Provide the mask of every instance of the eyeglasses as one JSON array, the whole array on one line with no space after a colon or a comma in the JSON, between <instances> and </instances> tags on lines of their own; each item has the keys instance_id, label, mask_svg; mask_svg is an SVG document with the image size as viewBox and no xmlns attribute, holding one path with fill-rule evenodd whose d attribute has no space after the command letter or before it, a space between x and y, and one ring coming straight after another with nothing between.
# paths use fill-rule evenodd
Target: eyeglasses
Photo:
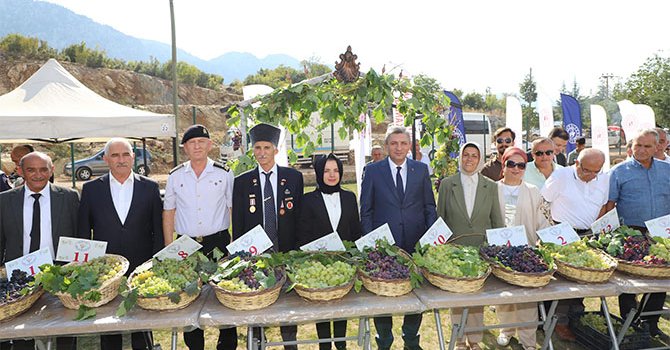
<instances>
[{"instance_id":1,"label":"eyeglasses","mask_svg":"<svg viewBox=\"0 0 670 350\"><path fill-rule=\"evenodd\" d=\"M518 162L518 163L511 160L507 160L505 164L505 167L509 168L513 168L516 167L521 170L525 170L526 168L526 164L528 163L522 162Z\"/></svg>"},{"instance_id":2,"label":"eyeglasses","mask_svg":"<svg viewBox=\"0 0 670 350\"><path fill-rule=\"evenodd\" d=\"M579 164L579 167L582 172L586 175L587 174L596 175L600 173L601 169L599 169L596 171L584 168L582 164Z\"/></svg>"},{"instance_id":3,"label":"eyeglasses","mask_svg":"<svg viewBox=\"0 0 670 350\"><path fill-rule=\"evenodd\" d=\"M553 154L554 152L554 150L548 150L544 151L537 151L533 152L534 155L538 157L545 155L549 156Z\"/></svg>"},{"instance_id":4,"label":"eyeglasses","mask_svg":"<svg viewBox=\"0 0 670 350\"><path fill-rule=\"evenodd\" d=\"M513 142L512 138L497 138L496 141L499 144L506 143L508 144Z\"/></svg>"}]
</instances>

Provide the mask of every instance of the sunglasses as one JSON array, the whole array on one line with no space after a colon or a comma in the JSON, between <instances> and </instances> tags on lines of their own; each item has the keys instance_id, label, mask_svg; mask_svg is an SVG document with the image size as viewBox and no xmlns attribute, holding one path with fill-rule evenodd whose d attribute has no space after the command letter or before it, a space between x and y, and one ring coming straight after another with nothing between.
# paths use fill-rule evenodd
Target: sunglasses
<instances>
[{"instance_id":1,"label":"sunglasses","mask_svg":"<svg viewBox=\"0 0 670 350\"><path fill-rule=\"evenodd\" d=\"M505 164L506 167L508 168L512 168L516 167L521 170L525 170L526 168L526 163L524 162L518 162L518 163L511 160L507 160Z\"/></svg>"},{"instance_id":2,"label":"sunglasses","mask_svg":"<svg viewBox=\"0 0 670 350\"><path fill-rule=\"evenodd\" d=\"M538 157L545 155L549 156L553 154L555 152L552 150L548 150L544 151L537 151L533 152L534 155Z\"/></svg>"},{"instance_id":3,"label":"sunglasses","mask_svg":"<svg viewBox=\"0 0 670 350\"><path fill-rule=\"evenodd\" d=\"M513 140L510 138L497 138L496 141L498 144L507 143L507 144L512 143Z\"/></svg>"}]
</instances>

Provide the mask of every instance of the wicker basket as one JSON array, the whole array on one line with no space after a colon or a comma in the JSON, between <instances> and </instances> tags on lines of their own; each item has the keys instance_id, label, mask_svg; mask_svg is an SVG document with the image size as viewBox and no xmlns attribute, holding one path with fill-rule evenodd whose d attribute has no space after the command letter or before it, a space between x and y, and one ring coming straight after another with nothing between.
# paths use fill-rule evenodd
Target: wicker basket
<instances>
[{"instance_id":1,"label":"wicker basket","mask_svg":"<svg viewBox=\"0 0 670 350\"><path fill-rule=\"evenodd\" d=\"M323 288L308 288L297 285L294 288L297 294L303 298L312 301L328 301L340 299L349 293L353 286L355 280L355 276L352 276L351 280L347 283L343 285L333 287Z\"/></svg>"},{"instance_id":2,"label":"wicker basket","mask_svg":"<svg viewBox=\"0 0 670 350\"><path fill-rule=\"evenodd\" d=\"M467 293L474 292L482 288L487 278L491 272L491 268L489 267L484 275L476 278L465 278L451 277L443 274L430 272L428 269L424 268L421 269L423 276L433 285L443 290L456 293Z\"/></svg>"},{"instance_id":3,"label":"wicker basket","mask_svg":"<svg viewBox=\"0 0 670 350\"><path fill-rule=\"evenodd\" d=\"M121 283L123 275L126 273L129 267L129 262L124 256L113 254L106 254L105 257L112 258L118 260L122 263L121 271L118 272L117 275L103 282L100 287L93 289L102 295L99 301L94 301L84 300L81 295L74 299L70 294L61 292L54 293L57 296L66 308L73 309L78 309L80 305L82 305L93 308L101 306L106 304L113 300L118 294L118 290ZM74 264L84 264L82 263L71 262L64 266L68 266Z\"/></svg>"},{"instance_id":4,"label":"wicker basket","mask_svg":"<svg viewBox=\"0 0 670 350\"><path fill-rule=\"evenodd\" d=\"M136 304L142 309L156 311L169 311L183 309L195 301L200 295L202 285L202 281L198 279L198 293L190 295L183 291L179 292L180 302L175 303L166 295L151 297L138 296ZM130 276L128 280L128 287L131 288L132 284L132 280L136 274L147 270L151 268L153 264L153 260L149 260L136 268Z\"/></svg>"},{"instance_id":5,"label":"wicker basket","mask_svg":"<svg viewBox=\"0 0 670 350\"><path fill-rule=\"evenodd\" d=\"M0 304L0 322L8 320L13 318L25 312L44 294L44 290L39 286L36 290L23 296L17 299L4 304Z\"/></svg>"},{"instance_id":6,"label":"wicker basket","mask_svg":"<svg viewBox=\"0 0 670 350\"><path fill-rule=\"evenodd\" d=\"M652 265L638 264L627 261L621 259L617 259L618 263L617 270L621 271L630 275L639 276L652 279L665 279L670 278L670 265Z\"/></svg>"},{"instance_id":7,"label":"wicker basket","mask_svg":"<svg viewBox=\"0 0 670 350\"><path fill-rule=\"evenodd\" d=\"M606 283L617 267L617 261L607 254L599 250L594 250L606 261L609 266L607 269L598 269L576 266L555 258L558 273L567 279L580 283Z\"/></svg>"},{"instance_id":8,"label":"wicker basket","mask_svg":"<svg viewBox=\"0 0 670 350\"><path fill-rule=\"evenodd\" d=\"M253 292L233 292L220 287L211 280L209 284L215 292L217 298L221 304L231 309L238 310L255 310L267 307L273 304L278 298L282 287L286 280L286 275L285 271L282 271L282 278L271 288Z\"/></svg>"},{"instance_id":9,"label":"wicker basket","mask_svg":"<svg viewBox=\"0 0 670 350\"><path fill-rule=\"evenodd\" d=\"M403 279L394 279L392 280L375 278L368 275L360 269L358 271L358 275L362 282L364 287L369 291L375 294L383 296L400 296L411 292L412 288L409 278Z\"/></svg>"}]
</instances>

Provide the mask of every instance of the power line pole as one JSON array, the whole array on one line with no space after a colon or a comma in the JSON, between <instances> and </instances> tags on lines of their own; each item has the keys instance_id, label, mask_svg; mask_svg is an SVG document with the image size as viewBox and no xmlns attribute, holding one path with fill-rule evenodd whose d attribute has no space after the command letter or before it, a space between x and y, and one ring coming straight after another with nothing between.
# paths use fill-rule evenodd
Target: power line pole
<instances>
[{"instance_id":1,"label":"power line pole","mask_svg":"<svg viewBox=\"0 0 670 350\"><path fill-rule=\"evenodd\" d=\"M175 21L173 0L169 0L171 18L172 64L173 95L173 113L175 117L175 130L176 136L173 140L173 165L177 167L178 161L178 157L177 146L179 135L178 121L179 117L178 108L178 97L177 74L177 59L176 36Z\"/></svg>"},{"instance_id":2,"label":"power line pole","mask_svg":"<svg viewBox=\"0 0 670 350\"><path fill-rule=\"evenodd\" d=\"M609 98L610 94L609 93L609 79L611 79L615 76L611 73L603 73L601 76L602 79L605 79L606 91L606 98Z\"/></svg>"}]
</instances>

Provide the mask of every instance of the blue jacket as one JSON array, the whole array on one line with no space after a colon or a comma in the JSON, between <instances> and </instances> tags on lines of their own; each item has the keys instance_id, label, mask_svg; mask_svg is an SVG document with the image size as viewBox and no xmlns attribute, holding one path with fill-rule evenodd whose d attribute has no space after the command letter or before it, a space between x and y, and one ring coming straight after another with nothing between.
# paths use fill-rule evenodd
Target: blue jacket
<instances>
[{"instance_id":1,"label":"blue jacket","mask_svg":"<svg viewBox=\"0 0 670 350\"><path fill-rule=\"evenodd\" d=\"M404 199L401 201L396 191L392 173L387 159L367 165L362 183L360 199L361 205L361 221L363 234L367 234L387 222L398 247L412 253L416 243L431 225L435 222L437 217L435 199L426 165L420 162L409 159L407 161L407 175Z\"/></svg>"}]
</instances>

